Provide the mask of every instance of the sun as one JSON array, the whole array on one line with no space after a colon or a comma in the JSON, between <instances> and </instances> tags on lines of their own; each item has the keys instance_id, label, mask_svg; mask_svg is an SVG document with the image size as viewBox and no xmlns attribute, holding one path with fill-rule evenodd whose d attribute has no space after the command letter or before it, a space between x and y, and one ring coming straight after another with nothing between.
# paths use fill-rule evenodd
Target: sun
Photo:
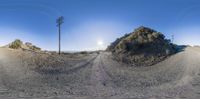
<instances>
[{"instance_id":1,"label":"sun","mask_svg":"<svg viewBox=\"0 0 200 99\"><path fill-rule=\"evenodd\" d=\"M98 40L97 43L97 45L102 46L104 44L102 40Z\"/></svg>"}]
</instances>

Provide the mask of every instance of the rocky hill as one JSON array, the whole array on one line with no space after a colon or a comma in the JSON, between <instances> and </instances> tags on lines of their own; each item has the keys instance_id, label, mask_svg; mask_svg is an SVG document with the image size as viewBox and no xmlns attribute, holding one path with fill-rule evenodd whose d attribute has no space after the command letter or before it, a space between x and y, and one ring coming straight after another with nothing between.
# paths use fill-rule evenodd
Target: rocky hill
<instances>
[{"instance_id":1,"label":"rocky hill","mask_svg":"<svg viewBox=\"0 0 200 99\"><path fill-rule=\"evenodd\" d=\"M26 50L39 51L42 49L36 46L31 43L27 42L25 43L24 44L21 40L17 39L16 40L6 46L5 47L13 49L22 49Z\"/></svg>"},{"instance_id":2,"label":"rocky hill","mask_svg":"<svg viewBox=\"0 0 200 99\"><path fill-rule=\"evenodd\" d=\"M169 41L171 40L165 39L165 36L160 32L158 32L152 29L147 27L142 26L136 29L132 32L123 36L124 37L119 38L110 45L107 49L108 51L112 51L115 59L135 66L147 66L155 64L163 60L167 57L175 53L176 51L176 46Z\"/></svg>"}]
</instances>

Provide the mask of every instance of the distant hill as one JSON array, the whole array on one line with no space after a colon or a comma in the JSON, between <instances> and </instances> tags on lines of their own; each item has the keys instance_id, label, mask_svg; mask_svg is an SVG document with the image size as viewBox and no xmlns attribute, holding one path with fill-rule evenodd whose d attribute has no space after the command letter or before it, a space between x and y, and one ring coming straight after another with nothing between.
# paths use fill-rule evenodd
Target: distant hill
<instances>
[{"instance_id":1,"label":"distant hill","mask_svg":"<svg viewBox=\"0 0 200 99\"><path fill-rule=\"evenodd\" d=\"M107 51L112 51L114 56L115 56L114 58L118 60L126 63L131 64L135 66L147 66L155 64L160 61L173 54L176 52L176 46L169 41L171 40L165 39L165 36L160 32L158 32L152 29L147 27L142 26L136 29L132 32L123 36L124 37L119 38L115 41L109 46L108 45Z\"/></svg>"},{"instance_id":2,"label":"distant hill","mask_svg":"<svg viewBox=\"0 0 200 99\"><path fill-rule=\"evenodd\" d=\"M16 40L5 46L5 47L13 49L22 49L35 51L39 51L42 49L36 46L31 43L27 42L25 43L24 44L21 40L17 39Z\"/></svg>"}]
</instances>

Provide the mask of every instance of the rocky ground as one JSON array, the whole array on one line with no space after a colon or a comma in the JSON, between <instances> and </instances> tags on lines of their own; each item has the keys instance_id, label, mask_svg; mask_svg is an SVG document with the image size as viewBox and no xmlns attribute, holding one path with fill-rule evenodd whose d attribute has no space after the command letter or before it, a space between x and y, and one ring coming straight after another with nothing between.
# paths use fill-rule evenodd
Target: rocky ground
<instances>
[{"instance_id":1,"label":"rocky ground","mask_svg":"<svg viewBox=\"0 0 200 99\"><path fill-rule=\"evenodd\" d=\"M0 48L0 99L198 99L200 96L200 48L196 47L187 47L182 51L169 57L163 61L159 63L152 66L133 67L123 63L113 60L113 55L109 52L91 53L87 53L67 54L59 55L45 52L38 52L18 50L13 50L6 48Z\"/></svg>"}]
</instances>

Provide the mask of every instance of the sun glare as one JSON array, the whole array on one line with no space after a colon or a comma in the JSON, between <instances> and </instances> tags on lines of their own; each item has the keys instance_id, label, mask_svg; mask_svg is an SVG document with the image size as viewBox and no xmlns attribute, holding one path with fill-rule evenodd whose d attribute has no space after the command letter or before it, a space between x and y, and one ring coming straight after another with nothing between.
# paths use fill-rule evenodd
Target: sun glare
<instances>
[{"instance_id":1,"label":"sun glare","mask_svg":"<svg viewBox=\"0 0 200 99\"><path fill-rule=\"evenodd\" d=\"M102 46L104 44L103 41L99 40L98 42L97 40L97 45Z\"/></svg>"}]
</instances>

